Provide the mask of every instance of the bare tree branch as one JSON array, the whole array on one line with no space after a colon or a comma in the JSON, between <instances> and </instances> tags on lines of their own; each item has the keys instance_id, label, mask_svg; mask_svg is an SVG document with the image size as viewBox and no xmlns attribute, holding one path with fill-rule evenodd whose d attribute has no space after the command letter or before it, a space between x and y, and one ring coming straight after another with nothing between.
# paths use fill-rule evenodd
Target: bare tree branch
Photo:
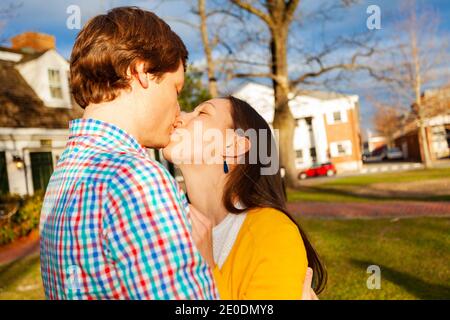
<instances>
[{"instance_id":1,"label":"bare tree branch","mask_svg":"<svg viewBox=\"0 0 450 320\"><path fill-rule=\"evenodd\" d=\"M289 23L292 21L294 14L299 4L299 0L290 0L286 5L285 20Z\"/></svg>"},{"instance_id":2,"label":"bare tree branch","mask_svg":"<svg viewBox=\"0 0 450 320\"><path fill-rule=\"evenodd\" d=\"M274 28L275 26L274 22L270 16L257 8L246 2L239 0L231 0L231 2L250 13L258 17L266 23L269 27Z\"/></svg>"},{"instance_id":3,"label":"bare tree branch","mask_svg":"<svg viewBox=\"0 0 450 320\"><path fill-rule=\"evenodd\" d=\"M236 78L269 78L273 80L278 81L279 80L276 75L269 73L235 73L230 75L230 76Z\"/></svg>"}]
</instances>

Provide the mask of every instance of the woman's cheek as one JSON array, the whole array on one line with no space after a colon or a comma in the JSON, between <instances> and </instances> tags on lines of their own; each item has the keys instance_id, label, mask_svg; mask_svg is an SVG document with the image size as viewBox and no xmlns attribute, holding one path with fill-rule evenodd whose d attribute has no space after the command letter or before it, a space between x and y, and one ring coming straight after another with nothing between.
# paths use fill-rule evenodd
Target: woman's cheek
<instances>
[{"instance_id":1,"label":"woman's cheek","mask_svg":"<svg viewBox=\"0 0 450 320\"><path fill-rule=\"evenodd\" d=\"M175 164L182 164L186 162L186 157L189 152L186 147L186 139L183 134L180 133L178 128L170 137L170 142L168 146L163 150L163 154L165 158L169 160Z\"/></svg>"}]
</instances>

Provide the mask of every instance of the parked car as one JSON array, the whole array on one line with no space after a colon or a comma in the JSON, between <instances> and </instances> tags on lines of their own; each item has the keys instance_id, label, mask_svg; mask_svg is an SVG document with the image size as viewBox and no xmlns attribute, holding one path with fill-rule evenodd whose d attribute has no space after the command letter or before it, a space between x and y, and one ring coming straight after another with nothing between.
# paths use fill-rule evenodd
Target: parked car
<instances>
[{"instance_id":1,"label":"parked car","mask_svg":"<svg viewBox=\"0 0 450 320\"><path fill-rule=\"evenodd\" d=\"M404 158L403 153L399 148L395 147L391 148L388 148L386 152L386 159L391 160L400 160Z\"/></svg>"},{"instance_id":2,"label":"parked car","mask_svg":"<svg viewBox=\"0 0 450 320\"><path fill-rule=\"evenodd\" d=\"M371 153L367 152L363 153L362 157L362 161L365 163L376 162L380 162L384 160L400 160L404 158L403 153L400 149L396 147L390 148L385 147L376 150Z\"/></svg>"},{"instance_id":3,"label":"parked car","mask_svg":"<svg viewBox=\"0 0 450 320\"><path fill-rule=\"evenodd\" d=\"M326 176L333 176L336 174L336 170L335 166L331 163L327 162L329 163L316 164L306 170L300 172L298 176L299 179L305 179L309 177Z\"/></svg>"},{"instance_id":4,"label":"parked car","mask_svg":"<svg viewBox=\"0 0 450 320\"><path fill-rule=\"evenodd\" d=\"M385 155L384 153L380 153L376 154L368 152L364 152L362 156L362 161L365 163L376 162L380 162L384 159Z\"/></svg>"}]
</instances>

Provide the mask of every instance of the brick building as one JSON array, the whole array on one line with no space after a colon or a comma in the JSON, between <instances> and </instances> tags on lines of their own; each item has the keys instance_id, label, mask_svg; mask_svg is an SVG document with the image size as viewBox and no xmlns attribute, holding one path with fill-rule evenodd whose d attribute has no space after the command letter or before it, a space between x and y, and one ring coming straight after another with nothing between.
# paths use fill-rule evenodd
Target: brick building
<instances>
[{"instance_id":1,"label":"brick building","mask_svg":"<svg viewBox=\"0 0 450 320\"><path fill-rule=\"evenodd\" d=\"M437 89L425 91L422 96L424 108L427 115L424 120L426 134L431 161L449 157L450 155L450 87L445 87ZM413 161L422 161L423 157L420 148L420 137L417 122L412 115L403 127L394 135L394 144L401 149L406 159Z\"/></svg>"},{"instance_id":2,"label":"brick building","mask_svg":"<svg viewBox=\"0 0 450 320\"><path fill-rule=\"evenodd\" d=\"M290 109L297 122L292 149L296 154L296 166L300 169L309 167L315 163L321 163L332 162L336 167L338 171L356 171L362 168L361 153L361 142L359 120L359 98L355 95L345 95L332 92L313 91L307 90L290 100ZM260 84L251 82L244 85L233 93L237 97L245 100L257 110L270 125L273 121L274 113L273 88Z\"/></svg>"}]
</instances>

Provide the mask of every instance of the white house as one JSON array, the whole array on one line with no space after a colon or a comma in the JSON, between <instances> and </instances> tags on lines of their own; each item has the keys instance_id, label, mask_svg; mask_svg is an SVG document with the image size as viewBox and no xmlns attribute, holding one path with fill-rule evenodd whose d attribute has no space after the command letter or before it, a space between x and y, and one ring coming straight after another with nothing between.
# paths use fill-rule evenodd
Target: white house
<instances>
[{"instance_id":1,"label":"white house","mask_svg":"<svg viewBox=\"0 0 450 320\"><path fill-rule=\"evenodd\" d=\"M0 193L32 194L38 190L45 189L55 163L65 147L68 135L68 122L81 115L81 109L72 103L69 88L68 79L69 63L55 49L55 38L49 35L32 32L26 32L11 39L12 44L11 48L0 47Z\"/></svg>"},{"instance_id":2,"label":"white house","mask_svg":"<svg viewBox=\"0 0 450 320\"><path fill-rule=\"evenodd\" d=\"M297 122L292 149L296 154L296 165L299 169L309 167L316 163L323 163L330 162L334 163L338 171L353 171L358 170L362 167L361 156L361 144L359 124L359 99L357 95L345 95L331 92L311 91L303 91L295 97L291 95L289 104L292 113ZM258 83L250 82L244 85L234 92L233 95L246 101L256 109L269 124L273 123L274 113L274 101L272 88Z\"/></svg>"}]
</instances>

